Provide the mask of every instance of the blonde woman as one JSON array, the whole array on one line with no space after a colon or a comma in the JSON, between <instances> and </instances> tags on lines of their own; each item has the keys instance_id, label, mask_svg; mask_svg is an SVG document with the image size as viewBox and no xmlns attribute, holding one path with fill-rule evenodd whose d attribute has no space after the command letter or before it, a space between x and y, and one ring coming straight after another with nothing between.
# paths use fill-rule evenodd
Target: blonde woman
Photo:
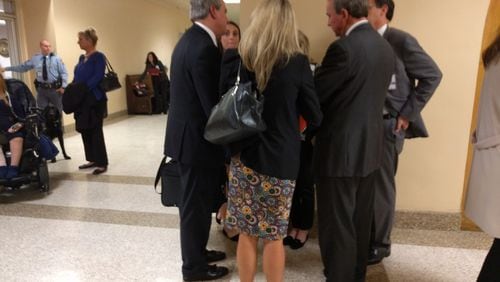
<instances>
[{"instance_id":1,"label":"blonde woman","mask_svg":"<svg viewBox=\"0 0 500 282\"><path fill-rule=\"evenodd\" d=\"M88 101L92 101L81 107L78 112L75 112L76 128L81 134L85 152L85 156L87 163L79 166L79 169L95 168L91 174L98 175L107 172L108 160L103 130L103 120L106 114L106 109L107 97L105 91L100 87L100 83L104 77L106 62L105 55L97 50L96 46L98 39L96 32L92 27L78 33L78 46L86 52L79 57L78 63L75 67L74 72L74 83L81 83L86 85L89 91L87 94ZM89 116L92 117L86 120L82 116Z\"/></svg>"},{"instance_id":2,"label":"blonde woman","mask_svg":"<svg viewBox=\"0 0 500 282\"><path fill-rule=\"evenodd\" d=\"M252 14L250 25L241 39L239 50L242 64L241 73L242 81L253 80L257 89L265 97L263 117L267 125L267 130L247 140L231 145L232 153L229 176L228 203L226 226L240 232L237 250L237 259L240 281L254 281L257 265L257 244L259 239L263 239L263 268L267 281L284 281L285 254L282 240L287 234L289 216L293 192L299 167L300 147L300 138L298 116L302 115L312 129L318 127L322 118L318 100L314 90L313 79L307 56L302 54L298 44L296 23L293 8L288 0L262 0ZM231 75L221 78L234 83L240 60L236 52L226 52L223 67L233 71L220 71ZM227 56L233 56L233 61Z\"/></svg>"},{"instance_id":3,"label":"blonde woman","mask_svg":"<svg viewBox=\"0 0 500 282\"><path fill-rule=\"evenodd\" d=\"M25 114L24 110L20 102L14 97L8 94L5 82L2 76L0 74L0 134L4 134L9 143L11 154L10 164L8 166L5 157L2 151L0 149L0 178L5 179L11 179L19 175L19 165L22 153L23 142L25 133L24 134L23 125L17 118L24 118Z\"/></svg>"}]
</instances>

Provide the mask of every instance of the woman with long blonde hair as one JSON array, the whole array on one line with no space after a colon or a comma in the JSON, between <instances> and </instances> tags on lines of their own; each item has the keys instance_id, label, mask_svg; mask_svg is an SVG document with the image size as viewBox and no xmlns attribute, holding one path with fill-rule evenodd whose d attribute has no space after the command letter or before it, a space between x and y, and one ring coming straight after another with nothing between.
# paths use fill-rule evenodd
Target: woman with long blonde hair
<instances>
[{"instance_id":1,"label":"woman with long blonde hair","mask_svg":"<svg viewBox=\"0 0 500 282\"><path fill-rule=\"evenodd\" d=\"M294 12L289 0L262 0L252 14L250 24L242 38L239 49L241 57L235 52L225 52L221 73L228 75L220 79L227 85L234 83L241 62L241 81L253 81L256 89L264 96L264 107L262 116L268 127L265 131L231 146L232 159L230 164L228 198L228 209L225 223L228 228L236 229L240 232L237 250L237 259L240 281L254 281L257 264L257 244L259 239L263 239L263 268L267 281L284 281L285 255L282 239L287 235L289 216L293 192L299 167L300 141L298 118L300 114L306 119L311 129L318 128L322 118L307 57L300 50L297 37L297 30Z\"/></svg>"},{"instance_id":2,"label":"woman with long blonde hair","mask_svg":"<svg viewBox=\"0 0 500 282\"><path fill-rule=\"evenodd\" d=\"M17 118L24 118L25 114L21 104L13 97L8 94L5 82L2 76L0 74L0 133L5 136L9 143L11 154L10 164L7 163L3 152L0 147L0 178L5 179L11 179L15 177L19 174L19 165L22 153L22 151L24 136L23 124Z\"/></svg>"}]
</instances>

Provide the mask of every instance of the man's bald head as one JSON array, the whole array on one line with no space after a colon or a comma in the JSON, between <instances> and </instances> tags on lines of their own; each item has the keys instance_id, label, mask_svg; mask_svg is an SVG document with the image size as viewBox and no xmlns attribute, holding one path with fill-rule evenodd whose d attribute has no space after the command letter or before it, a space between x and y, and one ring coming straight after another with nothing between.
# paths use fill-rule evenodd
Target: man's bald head
<instances>
[{"instance_id":1,"label":"man's bald head","mask_svg":"<svg viewBox=\"0 0 500 282\"><path fill-rule=\"evenodd\" d=\"M40 41L40 48L42 55L46 56L50 54L52 49L51 46L50 42L47 40L44 39Z\"/></svg>"}]
</instances>

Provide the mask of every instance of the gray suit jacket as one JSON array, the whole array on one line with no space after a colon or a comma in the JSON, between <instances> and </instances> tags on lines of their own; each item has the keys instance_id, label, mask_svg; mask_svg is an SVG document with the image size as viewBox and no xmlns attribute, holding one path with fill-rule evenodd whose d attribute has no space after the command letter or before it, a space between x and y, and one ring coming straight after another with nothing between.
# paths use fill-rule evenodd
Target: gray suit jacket
<instances>
[{"instance_id":1,"label":"gray suit jacket","mask_svg":"<svg viewBox=\"0 0 500 282\"><path fill-rule=\"evenodd\" d=\"M441 71L431 57L426 53L413 36L403 31L390 27L389 26L382 36L390 43L397 57L396 64L396 90L389 90L385 106L392 114L401 115L409 119L410 123L409 127L406 131L406 138L423 137L427 137L428 133L420 113L435 91L441 81L442 75Z\"/></svg>"}]
</instances>

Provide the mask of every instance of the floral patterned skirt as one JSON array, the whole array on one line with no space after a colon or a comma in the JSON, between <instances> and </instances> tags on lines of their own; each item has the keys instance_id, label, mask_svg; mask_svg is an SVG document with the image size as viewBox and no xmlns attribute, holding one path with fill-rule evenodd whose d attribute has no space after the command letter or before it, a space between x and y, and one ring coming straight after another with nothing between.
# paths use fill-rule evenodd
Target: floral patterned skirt
<instances>
[{"instance_id":1,"label":"floral patterned skirt","mask_svg":"<svg viewBox=\"0 0 500 282\"><path fill-rule=\"evenodd\" d=\"M284 180L268 176L258 173L247 167L237 158L231 158L229 177L228 202L228 206L225 223L228 228L237 230L241 233L268 240L279 240L284 238L287 234L290 211L295 184L295 180Z\"/></svg>"}]
</instances>

